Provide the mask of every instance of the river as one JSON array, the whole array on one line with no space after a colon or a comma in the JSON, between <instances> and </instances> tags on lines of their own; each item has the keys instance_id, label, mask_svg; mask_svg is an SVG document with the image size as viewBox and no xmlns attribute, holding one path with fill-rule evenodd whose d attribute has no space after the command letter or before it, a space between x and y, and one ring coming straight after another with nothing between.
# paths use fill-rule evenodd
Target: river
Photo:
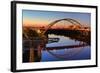
<instances>
[{"instance_id":1,"label":"river","mask_svg":"<svg viewBox=\"0 0 100 73\"><path fill-rule=\"evenodd\" d=\"M84 60L91 59L91 49L90 45L84 45L86 46L79 47L67 48L65 47L61 49L53 48L55 50L42 50L42 55L41 60L42 62L53 61L60 61L75 60ZM58 42L48 43L47 42L46 47L60 47L72 45L72 46L75 45L80 45L84 43L84 42L81 41L81 42L70 38L65 36L58 35L52 34L47 35L50 37L48 38L59 38L59 41Z\"/></svg>"}]
</instances>

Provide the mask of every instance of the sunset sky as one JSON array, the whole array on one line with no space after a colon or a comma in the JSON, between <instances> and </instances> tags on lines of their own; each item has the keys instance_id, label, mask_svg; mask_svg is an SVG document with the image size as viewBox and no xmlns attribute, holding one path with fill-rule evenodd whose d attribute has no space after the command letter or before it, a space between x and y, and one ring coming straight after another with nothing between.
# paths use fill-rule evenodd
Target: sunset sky
<instances>
[{"instance_id":1,"label":"sunset sky","mask_svg":"<svg viewBox=\"0 0 100 73\"><path fill-rule=\"evenodd\" d=\"M69 12L64 12L50 11L44 11L30 10L23 10L23 15L22 13L23 17L23 26L46 26L52 22L56 20L67 18L69 18L77 20L83 24L84 26L84 24L89 25L91 24L91 20L90 17L91 19L91 14L89 13L83 13Z\"/></svg>"}]
</instances>

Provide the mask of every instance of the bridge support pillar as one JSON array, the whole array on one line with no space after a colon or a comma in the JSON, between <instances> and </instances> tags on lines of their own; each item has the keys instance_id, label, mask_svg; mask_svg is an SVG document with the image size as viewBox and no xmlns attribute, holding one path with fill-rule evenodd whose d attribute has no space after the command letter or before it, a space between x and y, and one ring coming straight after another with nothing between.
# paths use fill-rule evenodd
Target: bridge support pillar
<instances>
[{"instance_id":1,"label":"bridge support pillar","mask_svg":"<svg viewBox=\"0 0 100 73\"><path fill-rule=\"evenodd\" d=\"M30 48L29 55L29 62L34 62L34 56L35 58L34 53L34 48Z\"/></svg>"}]
</instances>

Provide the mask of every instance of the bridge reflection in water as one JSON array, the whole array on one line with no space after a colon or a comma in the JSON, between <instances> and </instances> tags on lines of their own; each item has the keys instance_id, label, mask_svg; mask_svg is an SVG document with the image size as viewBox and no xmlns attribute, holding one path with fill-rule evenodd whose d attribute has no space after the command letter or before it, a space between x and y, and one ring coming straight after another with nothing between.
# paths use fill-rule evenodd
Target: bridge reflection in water
<instances>
[{"instance_id":1,"label":"bridge reflection in water","mask_svg":"<svg viewBox=\"0 0 100 73\"><path fill-rule=\"evenodd\" d=\"M90 45L86 43L81 41L80 43L80 41L76 41L71 39L66 39L68 40L64 39L62 43L61 41L62 36L61 38L57 39L59 38L53 38L55 39L51 38L47 41L49 42L45 42L44 40L38 38L38 40L36 37L36 41L34 37L34 40L23 40L23 62L39 62L43 60L43 61L47 61L46 60L49 61L50 60L47 60L48 58L50 56L51 54L53 58L56 57L54 58L59 58L59 60L69 60L73 55L75 58L75 54L76 56L81 54L78 54L82 52L81 51L85 49L83 48ZM88 56L88 59L90 55L89 54L86 58L86 60ZM45 56L48 56L48 57L47 57L44 59L44 58ZM61 51L63 50L63 51L61 54L60 51ZM83 53L86 54L86 52ZM52 57L51 60L53 60ZM56 53L58 52L59 54ZM61 43L59 43L60 41ZM66 52L65 50L66 48ZM44 55L45 53L45 55L44 57ZM49 52L49 55L48 54Z\"/></svg>"},{"instance_id":2,"label":"bridge reflection in water","mask_svg":"<svg viewBox=\"0 0 100 73\"><path fill-rule=\"evenodd\" d=\"M75 30L77 29L69 29L71 30L67 29L66 30L64 29L49 29L52 25L62 20L58 20L54 22L49 25L45 31L39 30L41 29L28 28L24 28L23 31L23 60L24 64L26 62L32 62L49 61L56 61L60 60L58 61L65 60L77 60L88 59L92 58L90 56L90 48L91 42L90 44L91 40L90 42L91 37L91 33L90 29L86 30L82 28ZM70 19L61 19L64 20L69 20L71 23L76 24L72 22L74 20ZM76 22L76 23L80 25L80 23ZM50 35L54 35L52 36L50 38Z\"/></svg>"}]
</instances>

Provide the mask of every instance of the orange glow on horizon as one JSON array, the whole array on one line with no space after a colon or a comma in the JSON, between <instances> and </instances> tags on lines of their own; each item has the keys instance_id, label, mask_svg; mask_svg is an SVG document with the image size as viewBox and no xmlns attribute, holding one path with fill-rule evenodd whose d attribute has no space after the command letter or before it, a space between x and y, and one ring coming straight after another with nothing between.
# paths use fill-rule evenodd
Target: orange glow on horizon
<instances>
[{"instance_id":1,"label":"orange glow on horizon","mask_svg":"<svg viewBox=\"0 0 100 73\"><path fill-rule=\"evenodd\" d=\"M54 21L48 21L44 20L40 19L42 20L38 19L39 20L33 19L24 19L23 22L23 26L26 27L33 27L40 28L40 27L44 28L48 26L49 24L53 22ZM67 28L67 29L71 27L75 27L76 28L77 27L78 28L76 25L78 24L74 25L71 23L67 21L65 22L59 22L52 26L52 28L58 29L61 28ZM87 27L87 24L83 23L85 27L86 25Z\"/></svg>"}]
</instances>

